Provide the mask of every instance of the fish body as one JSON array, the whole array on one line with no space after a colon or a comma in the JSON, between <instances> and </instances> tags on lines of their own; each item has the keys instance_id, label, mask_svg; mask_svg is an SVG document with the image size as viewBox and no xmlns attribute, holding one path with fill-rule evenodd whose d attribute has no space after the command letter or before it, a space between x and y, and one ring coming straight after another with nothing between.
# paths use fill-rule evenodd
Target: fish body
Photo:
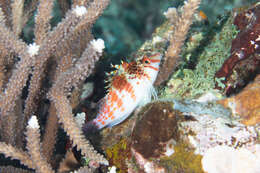
<instances>
[{"instance_id":1,"label":"fish body","mask_svg":"<svg viewBox=\"0 0 260 173\"><path fill-rule=\"evenodd\" d=\"M160 53L156 53L149 56L144 56L140 59L136 61L128 63L124 62L120 65L114 66L116 70L112 72L112 76L109 81L108 92L105 97L101 100L97 114L96 118L86 125L94 125L96 128L101 129L105 127L111 127L120 123L126 119L135 109L135 108L148 102L151 100L152 95L156 95L155 90L154 92L153 84L157 76L162 55Z\"/></svg>"}]
</instances>

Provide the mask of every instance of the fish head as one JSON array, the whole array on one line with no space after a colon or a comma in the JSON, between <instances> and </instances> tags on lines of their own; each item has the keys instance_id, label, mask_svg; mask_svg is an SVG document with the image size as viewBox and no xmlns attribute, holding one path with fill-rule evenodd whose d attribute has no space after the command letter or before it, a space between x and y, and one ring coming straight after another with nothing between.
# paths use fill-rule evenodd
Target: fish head
<instances>
[{"instance_id":1,"label":"fish head","mask_svg":"<svg viewBox=\"0 0 260 173\"><path fill-rule=\"evenodd\" d=\"M145 55L142 57L141 62L143 66L145 74L147 74L149 77L151 82L153 83L155 80L159 71L160 64L162 56L162 54L157 52L158 53L154 53L149 56Z\"/></svg>"}]
</instances>

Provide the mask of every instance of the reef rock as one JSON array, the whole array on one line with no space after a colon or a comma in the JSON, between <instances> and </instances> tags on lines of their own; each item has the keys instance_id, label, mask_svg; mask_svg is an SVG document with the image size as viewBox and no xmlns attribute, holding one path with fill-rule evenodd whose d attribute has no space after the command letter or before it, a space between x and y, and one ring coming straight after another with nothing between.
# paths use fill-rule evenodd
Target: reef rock
<instances>
[{"instance_id":1,"label":"reef rock","mask_svg":"<svg viewBox=\"0 0 260 173\"><path fill-rule=\"evenodd\" d=\"M253 83L249 84L248 86L243 89L243 91L236 95L232 97L217 101L219 103L226 107L231 109L234 116L240 116L242 123L246 125L254 125L260 123L260 75L258 75Z\"/></svg>"},{"instance_id":2,"label":"reef rock","mask_svg":"<svg viewBox=\"0 0 260 173\"><path fill-rule=\"evenodd\" d=\"M207 151L202 159L202 162L203 170L208 173L258 173L260 170L260 157L259 153L260 145L256 145L255 148L258 150L251 151L247 149L235 149L231 147L223 146L219 146L212 148Z\"/></svg>"},{"instance_id":3,"label":"reef rock","mask_svg":"<svg viewBox=\"0 0 260 173\"><path fill-rule=\"evenodd\" d=\"M173 155L174 151L173 147L179 137L177 125L177 119L179 112L173 109L172 103L168 102L156 102L146 106L146 107L142 113L142 118L138 122L135 127L132 134L131 140L132 142L131 147L132 153L136 160L140 168L145 170L147 172L151 172L148 170L156 170L160 172L164 172L164 169L157 165L156 162L151 162L150 159L158 159L163 156L168 156Z\"/></svg>"},{"instance_id":4,"label":"reef rock","mask_svg":"<svg viewBox=\"0 0 260 173\"><path fill-rule=\"evenodd\" d=\"M179 123L179 129L183 135L182 136L182 140L187 141L195 150L194 152L197 154L204 155L207 150L213 147L221 145L229 146L235 148L245 147L246 148L251 146L255 144L258 138L257 129L254 127L248 127L242 124L235 120L230 116L230 112L219 105L212 102L198 103L200 102L192 101L179 102L175 101L174 108L182 111L185 116L188 120Z\"/></svg>"},{"instance_id":5,"label":"reef rock","mask_svg":"<svg viewBox=\"0 0 260 173\"><path fill-rule=\"evenodd\" d=\"M163 149L165 147L167 142L172 139L176 140L178 139L177 128L177 117L178 111L172 109L171 103L163 102L156 102L158 103L151 104L149 108L147 108L143 115L143 117L138 123L134 129L132 136L132 147L138 152L142 154L146 158L154 157L158 157L167 151Z\"/></svg>"}]
</instances>

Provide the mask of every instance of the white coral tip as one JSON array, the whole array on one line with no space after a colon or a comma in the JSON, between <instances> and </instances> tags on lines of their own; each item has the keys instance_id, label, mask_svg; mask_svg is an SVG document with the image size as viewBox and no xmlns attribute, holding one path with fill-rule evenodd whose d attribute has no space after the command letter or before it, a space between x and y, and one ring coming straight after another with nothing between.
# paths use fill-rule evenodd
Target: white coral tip
<instances>
[{"instance_id":1,"label":"white coral tip","mask_svg":"<svg viewBox=\"0 0 260 173\"><path fill-rule=\"evenodd\" d=\"M163 13L164 16L168 19L172 18L173 15L174 17L177 13L177 12L176 8L172 7L169 7L171 8L168 8L166 12Z\"/></svg>"},{"instance_id":2,"label":"white coral tip","mask_svg":"<svg viewBox=\"0 0 260 173\"><path fill-rule=\"evenodd\" d=\"M113 166L109 168L109 172L107 173L116 173L116 168L117 167Z\"/></svg>"},{"instance_id":3,"label":"white coral tip","mask_svg":"<svg viewBox=\"0 0 260 173\"><path fill-rule=\"evenodd\" d=\"M75 119L77 124L78 124L81 129L82 127L85 122L85 118L86 116L84 112L80 113L77 113Z\"/></svg>"},{"instance_id":4,"label":"white coral tip","mask_svg":"<svg viewBox=\"0 0 260 173\"><path fill-rule=\"evenodd\" d=\"M100 39L94 40L93 39L90 43L97 52L102 53L104 48L105 48L104 41L105 40L103 40L99 38Z\"/></svg>"},{"instance_id":5,"label":"white coral tip","mask_svg":"<svg viewBox=\"0 0 260 173\"><path fill-rule=\"evenodd\" d=\"M31 43L33 44L29 44L28 47L28 52L30 55L31 56L37 55L39 50L40 46L35 43Z\"/></svg>"},{"instance_id":6,"label":"white coral tip","mask_svg":"<svg viewBox=\"0 0 260 173\"><path fill-rule=\"evenodd\" d=\"M87 13L87 11L86 7L82 6L76 6L73 10L74 14L77 14L75 15L79 17L82 16Z\"/></svg>"},{"instance_id":7,"label":"white coral tip","mask_svg":"<svg viewBox=\"0 0 260 173\"><path fill-rule=\"evenodd\" d=\"M39 129L39 124L36 116L32 116L28 122L28 126L31 128L35 128Z\"/></svg>"}]
</instances>

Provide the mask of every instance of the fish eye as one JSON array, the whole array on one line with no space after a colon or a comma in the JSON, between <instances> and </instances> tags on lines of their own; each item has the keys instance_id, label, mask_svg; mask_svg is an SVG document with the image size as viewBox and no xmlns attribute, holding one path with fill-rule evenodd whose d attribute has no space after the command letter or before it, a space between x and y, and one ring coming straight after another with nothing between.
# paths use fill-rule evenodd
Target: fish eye
<instances>
[{"instance_id":1,"label":"fish eye","mask_svg":"<svg viewBox=\"0 0 260 173\"><path fill-rule=\"evenodd\" d=\"M148 64L150 64L151 63L149 59L148 58L144 58L143 61L143 63Z\"/></svg>"}]
</instances>

